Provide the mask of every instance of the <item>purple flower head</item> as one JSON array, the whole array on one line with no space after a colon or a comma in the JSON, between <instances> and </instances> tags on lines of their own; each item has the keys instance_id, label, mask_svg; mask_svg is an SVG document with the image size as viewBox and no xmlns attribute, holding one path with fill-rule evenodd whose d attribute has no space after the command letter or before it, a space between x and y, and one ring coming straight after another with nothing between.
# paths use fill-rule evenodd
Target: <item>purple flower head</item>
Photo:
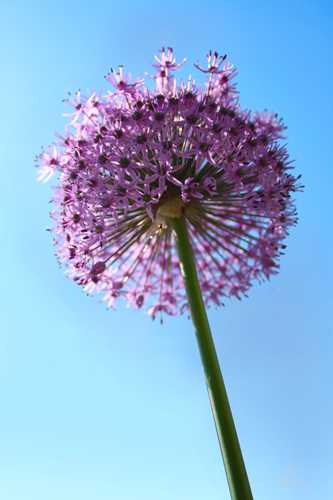
<instances>
[{"instance_id":1,"label":"purple flower head","mask_svg":"<svg viewBox=\"0 0 333 500\"><path fill-rule=\"evenodd\" d=\"M175 237L169 223L170 218L183 216L186 220L196 259L200 283L206 305L221 305L225 297L243 297L253 281L268 278L278 271L280 255L285 247L283 241L297 220L292 193L301 189L299 178L293 176L286 146L279 143L285 127L276 115L267 112L254 114L240 108L233 78L236 70L215 52L208 53L208 70L199 69L207 74L207 85L199 86L190 79L177 85L174 73L184 62L177 64L172 49L162 49L154 65L157 70L155 77L156 90L151 90L140 80L130 83L121 66L117 73L111 72L107 78L116 90L106 95L93 94L85 99L79 92L69 103L74 107L66 134L39 156L39 180L47 180L57 171L58 181L54 191L52 213L54 241L58 259L66 268L69 276L89 293L101 292L107 305L112 308L119 298L125 298L132 307L147 307L153 319L157 314L176 314L187 309L187 301L175 246Z\"/></svg>"}]
</instances>

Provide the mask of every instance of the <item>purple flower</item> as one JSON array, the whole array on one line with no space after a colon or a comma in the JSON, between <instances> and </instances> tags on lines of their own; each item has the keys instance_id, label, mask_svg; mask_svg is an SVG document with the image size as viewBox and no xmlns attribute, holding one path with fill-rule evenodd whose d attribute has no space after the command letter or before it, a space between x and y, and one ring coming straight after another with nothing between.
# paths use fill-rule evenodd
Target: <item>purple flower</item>
<instances>
[{"instance_id":1,"label":"purple flower","mask_svg":"<svg viewBox=\"0 0 333 500\"><path fill-rule=\"evenodd\" d=\"M130 83L130 75L126 76L124 70L123 66L119 66L118 72L114 72L112 68L110 73L105 77L111 84L116 90L113 95L122 94L129 94L135 96L136 92L139 87L143 85L144 81L143 79Z\"/></svg>"},{"instance_id":2,"label":"purple flower","mask_svg":"<svg viewBox=\"0 0 333 500\"><path fill-rule=\"evenodd\" d=\"M177 85L174 73L184 62L177 64L172 49L162 49L156 61L155 91L151 90L140 80L130 83L122 67L106 76L115 89L105 95L94 94L85 99L79 92L70 103L73 109L66 135L40 155L38 179L47 181L56 169L59 175L53 198L53 231L57 257L66 268L68 275L89 293L101 291L108 306L113 307L117 299L124 298L136 309L146 305L153 319L157 314L175 314L187 309L187 301L175 246L175 238L168 222L169 217L185 216L192 243L204 299L207 305L222 305L224 297L243 297L253 281L268 278L278 271L278 263L289 228L297 222L292 193L303 188L291 173L291 165L286 147L280 143L285 128L276 115L266 112L253 114L239 107L237 91L232 80L236 71L223 57L209 51L207 70L197 67L208 75L205 87L195 85L192 79Z\"/></svg>"}]
</instances>

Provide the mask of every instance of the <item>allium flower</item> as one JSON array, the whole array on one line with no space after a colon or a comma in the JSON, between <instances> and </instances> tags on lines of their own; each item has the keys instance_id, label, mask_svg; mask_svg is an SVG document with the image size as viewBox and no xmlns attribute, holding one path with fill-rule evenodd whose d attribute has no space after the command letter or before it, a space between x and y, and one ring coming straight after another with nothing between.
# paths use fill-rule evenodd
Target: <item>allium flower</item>
<instances>
[{"instance_id":1,"label":"allium flower","mask_svg":"<svg viewBox=\"0 0 333 500\"><path fill-rule=\"evenodd\" d=\"M175 314L186 309L187 301L172 229L167 219L171 217L185 217L195 256L200 284L206 305L221 305L224 297L242 297L255 279L261 280L275 274L289 228L296 223L296 213L291 194L302 187L291 173L291 165L286 147L279 142L283 137L284 126L274 113L252 113L240 108L233 78L236 70L222 57L209 51L207 69L195 66L208 76L205 86L196 85L191 79L178 85L173 73L185 62L177 64L172 49L162 49L154 65L156 90L152 90L141 80L130 82L121 66L117 73L112 72L106 77L115 90L104 95L94 94L86 99L78 92L72 102L73 110L65 136L39 157L39 179L47 180L55 170L59 172L58 184L55 188L52 213L54 238L58 260L67 268L67 274L89 293L101 291L108 306L113 306L117 298L122 297L137 309L146 304L153 319L159 313Z\"/></svg>"}]
</instances>

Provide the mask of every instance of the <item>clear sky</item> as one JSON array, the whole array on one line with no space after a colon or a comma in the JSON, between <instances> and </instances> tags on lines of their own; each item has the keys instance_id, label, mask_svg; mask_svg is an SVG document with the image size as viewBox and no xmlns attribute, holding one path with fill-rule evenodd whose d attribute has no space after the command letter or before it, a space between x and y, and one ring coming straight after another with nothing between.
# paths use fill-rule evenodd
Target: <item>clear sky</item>
<instances>
[{"instance_id":1,"label":"clear sky","mask_svg":"<svg viewBox=\"0 0 333 500\"><path fill-rule=\"evenodd\" d=\"M306 186L305 193L296 195L301 223L291 232L279 275L263 285L254 286L246 300L227 302L226 307L209 313L255 500L331 500L333 496L332 316L332 179L332 4L328 1L171 0L167 1L1 0L0 11L1 113L0 128L1 180L0 215L2 271L0 293L0 496L1 500L227 500L229 496L191 322L184 317L168 319L162 326L139 311L132 311L121 305L117 311L107 311L97 298L89 298L63 275L54 257L48 226L50 186L36 183L33 157L64 127L62 99L68 91L108 88L102 75L121 62L136 76L150 70L151 59L161 45L173 45L179 58L186 56L190 61L203 60L208 48L226 52L239 69L238 79L242 106L260 110L268 108L281 113L288 127L289 151Z\"/></svg>"}]
</instances>

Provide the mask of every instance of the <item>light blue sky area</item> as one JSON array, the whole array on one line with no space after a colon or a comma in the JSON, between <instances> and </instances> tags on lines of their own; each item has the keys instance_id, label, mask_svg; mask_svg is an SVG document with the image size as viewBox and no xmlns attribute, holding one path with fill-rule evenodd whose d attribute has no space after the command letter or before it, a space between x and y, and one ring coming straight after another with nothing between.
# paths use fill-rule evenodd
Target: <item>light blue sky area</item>
<instances>
[{"instance_id":1,"label":"light blue sky area","mask_svg":"<svg viewBox=\"0 0 333 500\"><path fill-rule=\"evenodd\" d=\"M0 204L1 252L0 378L1 390L0 431L0 496L2 500L228 500L228 492L191 323L184 317L167 319L164 325L151 321L145 314L120 305L117 311L107 311L97 298L87 298L78 287L65 278L54 259L50 234L46 232L51 187L35 183L34 157L64 125L62 100L68 91L108 88L103 77L111 67L123 62L136 76L150 70L151 59L161 45L173 45L179 58L203 61L208 48L226 52L239 69L238 79L242 106L257 109L270 108L285 117L290 153L307 189L296 197L301 221L288 238L288 249L281 261L281 272L268 283L253 287L247 299L227 302L226 307L209 314L253 490L255 500L329 500L333 498L332 469L332 284L332 47L332 7L329 1L175 1L28 1L2 0L0 8L1 114L0 128L1 188Z\"/></svg>"}]
</instances>

